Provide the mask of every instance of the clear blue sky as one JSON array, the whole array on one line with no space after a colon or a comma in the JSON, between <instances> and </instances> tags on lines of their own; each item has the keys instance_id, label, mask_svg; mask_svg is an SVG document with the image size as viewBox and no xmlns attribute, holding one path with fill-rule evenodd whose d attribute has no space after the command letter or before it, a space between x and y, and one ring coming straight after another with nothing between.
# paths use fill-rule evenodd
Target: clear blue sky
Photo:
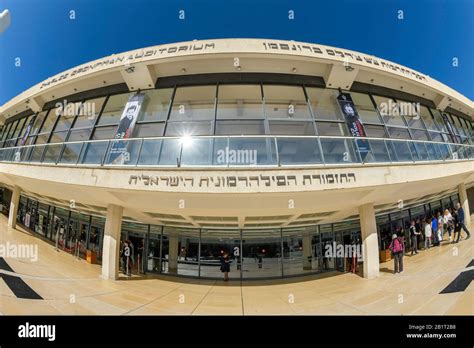
<instances>
[{"instance_id":1,"label":"clear blue sky","mask_svg":"<svg viewBox=\"0 0 474 348\"><path fill-rule=\"evenodd\" d=\"M431 76L457 90L472 100L474 96L474 0L291 0L79 0L0 0L0 12L7 8L11 11L12 24L0 37L0 105L35 84L66 69L110 54L152 45L197 39L240 37L271 38L304 41L330 45L359 51L397 62ZM288 20L288 10L295 10L295 20ZM459 58L459 66L455 68L451 65L453 57ZM76 11L76 20L69 20L69 10ZM178 10L185 10L185 21L178 18ZM15 57L21 57L21 67L15 67ZM404 20L397 19L398 9L404 12Z\"/></svg>"}]
</instances>

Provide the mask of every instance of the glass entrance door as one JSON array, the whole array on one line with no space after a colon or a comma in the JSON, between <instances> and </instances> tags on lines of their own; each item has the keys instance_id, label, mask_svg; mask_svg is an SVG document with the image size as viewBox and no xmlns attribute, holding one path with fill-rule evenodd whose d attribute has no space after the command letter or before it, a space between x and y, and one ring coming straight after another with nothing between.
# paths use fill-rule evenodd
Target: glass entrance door
<instances>
[{"instance_id":1,"label":"glass entrance door","mask_svg":"<svg viewBox=\"0 0 474 348\"><path fill-rule=\"evenodd\" d=\"M229 279L241 279L242 263L242 258L240 232L239 230L203 229L201 231L200 258L200 276L208 278L224 278L220 268L221 264L221 259L226 253L229 257L230 261L230 266Z\"/></svg>"}]
</instances>

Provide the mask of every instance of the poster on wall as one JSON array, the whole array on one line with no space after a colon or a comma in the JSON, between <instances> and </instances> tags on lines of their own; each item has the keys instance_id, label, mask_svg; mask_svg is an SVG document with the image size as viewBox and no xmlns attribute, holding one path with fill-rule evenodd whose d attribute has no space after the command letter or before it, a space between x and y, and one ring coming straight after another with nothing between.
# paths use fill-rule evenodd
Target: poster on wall
<instances>
[{"instance_id":1,"label":"poster on wall","mask_svg":"<svg viewBox=\"0 0 474 348\"><path fill-rule=\"evenodd\" d=\"M131 96L127 102L122 113L119 124L114 137L115 141L113 141L109 154L108 163L111 164L126 164L130 159L130 154L128 150L129 142L125 140L132 137L133 132L145 95L142 93L138 93Z\"/></svg>"},{"instance_id":2,"label":"poster on wall","mask_svg":"<svg viewBox=\"0 0 474 348\"><path fill-rule=\"evenodd\" d=\"M453 125L452 124L449 119L447 114L443 112L442 113L442 117L444 121L449 134L451 139L452 143L459 143L459 140L454 131Z\"/></svg>"},{"instance_id":3,"label":"poster on wall","mask_svg":"<svg viewBox=\"0 0 474 348\"><path fill-rule=\"evenodd\" d=\"M359 116L356 108L350 94L340 92L337 98L338 103L343 114L351 134L354 138L366 137L366 133ZM364 162L370 150L369 142L365 139L357 139L356 142L359 154Z\"/></svg>"}]
</instances>

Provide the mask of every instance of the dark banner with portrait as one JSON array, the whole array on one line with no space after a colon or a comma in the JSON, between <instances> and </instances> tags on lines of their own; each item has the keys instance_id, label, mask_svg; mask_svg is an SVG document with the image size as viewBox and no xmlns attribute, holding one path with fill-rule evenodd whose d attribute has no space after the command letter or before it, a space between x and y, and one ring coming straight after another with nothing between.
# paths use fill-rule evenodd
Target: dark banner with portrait
<instances>
[{"instance_id":1,"label":"dark banner with portrait","mask_svg":"<svg viewBox=\"0 0 474 348\"><path fill-rule=\"evenodd\" d=\"M356 108L350 94L341 92L337 98L338 103L342 112L344 116L349 129L352 136L356 138L362 137L366 137L366 133L359 116ZM363 162L367 156L370 151L368 140L364 139L358 139L356 141L359 153Z\"/></svg>"},{"instance_id":2,"label":"dark banner with portrait","mask_svg":"<svg viewBox=\"0 0 474 348\"><path fill-rule=\"evenodd\" d=\"M449 119L447 114L443 112L441 114L444 121L449 134L451 139L452 143L459 143L459 140L454 131L453 125L452 124Z\"/></svg>"},{"instance_id":3,"label":"dark banner with portrait","mask_svg":"<svg viewBox=\"0 0 474 348\"><path fill-rule=\"evenodd\" d=\"M128 145L130 142L125 140L132 137L133 131L139 115L145 95L141 92L131 96L127 102L121 116L119 124L116 131L112 145L110 149L107 164L124 164L130 160L130 155L128 149Z\"/></svg>"}]
</instances>

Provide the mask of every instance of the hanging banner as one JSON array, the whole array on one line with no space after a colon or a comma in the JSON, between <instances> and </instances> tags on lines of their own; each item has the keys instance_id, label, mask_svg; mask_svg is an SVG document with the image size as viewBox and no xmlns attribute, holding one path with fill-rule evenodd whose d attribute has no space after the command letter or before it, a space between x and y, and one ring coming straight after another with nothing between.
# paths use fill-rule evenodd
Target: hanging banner
<instances>
[{"instance_id":1,"label":"hanging banner","mask_svg":"<svg viewBox=\"0 0 474 348\"><path fill-rule=\"evenodd\" d=\"M356 108L350 94L341 92L338 96L337 100L341 110L344 115L345 119L350 131L351 135L356 138L362 137L366 137L365 130L360 119ZM360 139L356 141L359 153L361 157L362 161L364 161L370 151L368 140L364 139Z\"/></svg>"},{"instance_id":2,"label":"hanging banner","mask_svg":"<svg viewBox=\"0 0 474 348\"><path fill-rule=\"evenodd\" d=\"M453 125L452 124L449 119L447 114L443 112L441 114L444 121L449 134L452 142L455 143L459 143L459 140L454 131Z\"/></svg>"},{"instance_id":3,"label":"hanging banner","mask_svg":"<svg viewBox=\"0 0 474 348\"><path fill-rule=\"evenodd\" d=\"M28 125L25 130L25 132L21 140L21 146L25 145L25 144L27 140L34 123L35 119L35 117L33 117L30 121Z\"/></svg>"},{"instance_id":4,"label":"hanging banner","mask_svg":"<svg viewBox=\"0 0 474 348\"><path fill-rule=\"evenodd\" d=\"M128 150L129 141L121 141L132 137L133 132L145 95L142 93L138 93L131 96L126 104L121 117L112 145L110 149L107 164L124 164L130 160L130 154Z\"/></svg>"}]
</instances>

